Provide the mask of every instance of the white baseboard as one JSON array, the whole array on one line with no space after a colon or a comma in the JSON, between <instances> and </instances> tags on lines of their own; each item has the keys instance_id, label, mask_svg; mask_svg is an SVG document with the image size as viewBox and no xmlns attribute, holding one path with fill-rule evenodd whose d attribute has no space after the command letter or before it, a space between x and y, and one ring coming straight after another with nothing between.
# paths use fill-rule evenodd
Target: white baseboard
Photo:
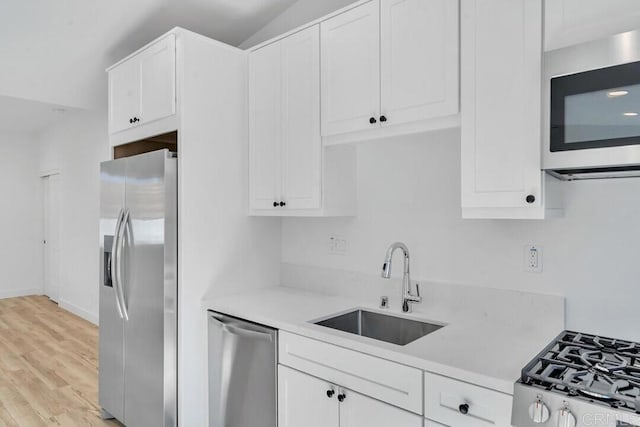
<instances>
[{"instance_id":1,"label":"white baseboard","mask_svg":"<svg viewBox=\"0 0 640 427\"><path fill-rule=\"evenodd\" d=\"M0 299L4 299L11 298L27 296L43 295L43 289L25 289L23 290L14 290L0 291Z\"/></svg>"},{"instance_id":2,"label":"white baseboard","mask_svg":"<svg viewBox=\"0 0 640 427\"><path fill-rule=\"evenodd\" d=\"M98 316L96 313L92 313L81 308L62 299L61 298L58 302L59 307L68 311L98 326Z\"/></svg>"}]
</instances>

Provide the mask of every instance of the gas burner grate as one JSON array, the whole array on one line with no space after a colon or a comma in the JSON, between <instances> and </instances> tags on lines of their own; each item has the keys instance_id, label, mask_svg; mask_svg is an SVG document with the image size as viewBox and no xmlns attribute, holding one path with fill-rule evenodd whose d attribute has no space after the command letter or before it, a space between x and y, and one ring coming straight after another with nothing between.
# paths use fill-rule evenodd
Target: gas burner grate
<instances>
[{"instance_id":1,"label":"gas burner grate","mask_svg":"<svg viewBox=\"0 0 640 427\"><path fill-rule=\"evenodd\" d=\"M640 345L626 341L573 332L565 331L541 353L522 370L521 382L538 388L608 405L612 407L640 413Z\"/></svg>"}]
</instances>

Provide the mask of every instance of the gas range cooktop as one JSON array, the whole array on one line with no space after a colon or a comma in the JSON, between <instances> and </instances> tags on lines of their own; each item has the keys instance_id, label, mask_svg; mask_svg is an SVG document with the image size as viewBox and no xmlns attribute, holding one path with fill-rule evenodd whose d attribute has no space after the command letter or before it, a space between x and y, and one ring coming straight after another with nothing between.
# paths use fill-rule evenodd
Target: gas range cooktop
<instances>
[{"instance_id":1,"label":"gas range cooktop","mask_svg":"<svg viewBox=\"0 0 640 427\"><path fill-rule=\"evenodd\" d=\"M584 426L603 427L640 426L640 344L627 341L568 331L561 334L522 370L521 378L516 384L514 396L513 425L517 427L524 427L548 424L561 427L579 427Z\"/></svg>"}]
</instances>

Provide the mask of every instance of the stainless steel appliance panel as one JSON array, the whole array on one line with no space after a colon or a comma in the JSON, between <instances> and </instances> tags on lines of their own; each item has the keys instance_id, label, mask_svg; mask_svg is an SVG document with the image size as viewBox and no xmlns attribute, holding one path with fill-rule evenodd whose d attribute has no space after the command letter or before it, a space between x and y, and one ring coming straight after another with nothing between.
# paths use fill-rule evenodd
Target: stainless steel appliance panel
<instances>
[{"instance_id":1,"label":"stainless steel appliance panel","mask_svg":"<svg viewBox=\"0 0 640 427\"><path fill-rule=\"evenodd\" d=\"M209 427L247 427L251 426L270 427L277 427L277 330L214 312L209 312L209 417Z\"/></svg>"},{"instance_id":2,"label":"stainless steel appliance panel","mask_svg":"<svg viewBox=\"0 0 640 427\"><path fill-rule=\"evenodd\" d=\"M129 427L165 426L177 426L177 158L167 150L138 155L101 164L102 193L101 233L100 322L100 403L103 417L114 417Z\"/></svg>"},{"instance_id":3,"label":"stainless steel appliance panel","mask_svg":"<svg viewBox=\"0 0 640 427\"><path fill-rule=\"evenodd\" d=\"M128 158L126 192L126 209L123 238L123 279L124 309L129 317L125 322L125 342L126 354L124 371L125 379L125 424L129 426L176 426L175 390L176 386L176 344L175 339L177 291L175 272L175 265L166 266L166 261L172 263L176 259L175 246L166 243L167 235L175 243L177 234L175 191L175 159L168 158L169 152L165 150Z\"/></svg>"},{"instance_id":4,"label":"stainless steel appliance panel","mask_svg":"<svg viewBox=\"0 0 640 427\"><path fill-rule=\"evenodd\" d=\"M543 118L544 139L543 160L543 169L548 170L583 169L602 168L601 177L628 176L638 175L638 171L624 171L630 167L640 164L640 144L613 146L604 142L599 146L597 141L590 145L574 144L576 149L563 151L553 150L551 136L553 131L551 119L554 114L552 110L551 79L575 76L577 82L587 71L600 70L605 74L608 67L624 66L640 60L640 29L619 34L605 38L547 52L544 54L545 74L543 92L544 105ZM607 96L611 91L615 92L623 88L616 78L605 78L598 78L598 84L602 86L602 93L587 93L581 105L587 111L592 110L594 116L603 119L609 115L617 116L613 124L627 123L636 125L640 116L631 115L625 116L617 108L622 108L622 104L637 96L632 89L628 89L628 96ZM593 125L599 120L583 114L586 124ZM598 96L598 103L588 99L589 96ZM637 109L630 108L629 113L637 113ZM596 131L589 133L590 137L596 137ZM606 170L606 168L622 168L618 170ZM640 84L640 76L634 83ZM577 149L582 146L590 148ZM598 106L603 111L597 111ZM633 135L638 133L633 129Z\"/></svg>"},{"instance_id":5,"label":"stainless steel appliance panel","mask_svg":"<svg viewBox=\"0 0 640 427\"><path fill-rule=\"evenodd\" d=\"M100 240L101 257L99 289L100 306L99 311L100 326L99 331L99 402L101 407L111 415L121 420L124 419L124 322L119 313L113 280L109 276L113 274L111 267L112 257L112 245L117 229L120 215L125 202L125 182L126 160L117 160L110 162L102 163L100 172L102 184L101 199Z\"/></svg>"}]
</instances>

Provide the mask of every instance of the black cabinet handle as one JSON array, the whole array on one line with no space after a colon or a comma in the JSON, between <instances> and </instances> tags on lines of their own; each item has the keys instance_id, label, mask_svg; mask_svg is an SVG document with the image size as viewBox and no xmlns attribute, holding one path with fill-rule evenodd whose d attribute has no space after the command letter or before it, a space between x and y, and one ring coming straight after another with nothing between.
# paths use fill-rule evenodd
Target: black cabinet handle
<instances>
[{"instance_id":1,"label":"black cabinet handle","mask_svg":"<svg viewBox=\"0 0 640 427\"><path fill-rule=\"evenodd\" d=\"M526 202L529 204L533 204L534 203L536 199L534 195L528 195L526 198Z\"/></svg>"},{"instance_id":2,"label":"black cabinet handle","mask_svg":"<svg viewBox=\"0 0 640 427\"><path fill-rule=\"evenodd\" d=\"M279 204L280 207L284 207L286 206L286 202L281 201Z\"/></svg>"},{"instance_id":3,"label":"black cabinet handle","mask_svg":"<svg viewBox=\"0 0 640 427\"><path fill-rule=\"evenodd\" d=\"M371 124L373 124L377 123L377 119L376 121L375 117L371 117L369 120L370 125Z\"/></svg>"},{"instance_id":4,"label":"black cabinet handle","mask_svg":"<svg viewBox=\"0 0 640 427\"><path fill-rule=\"evenodd\" d=\"M459 407L459 411L460 413L465 415L468 414L469 408L469 404L465 403L466 404L461 404Z\"/></svg>"},{"instance_id":5,"label":"black cabinet handle","mask_svg":"<svg viewBox=\"0 0 640 427\"><path fill-rule=\"evenodd\" d=\"M279 203L278 205L278 202L274 201L273 203L273 207L278 207Z\"/></svg>"},{"instance_id":6,"label":"black cabinet handle","mask_svg":"<svg viewBox=\"0 0 640 427\"><path fill-rule=\"evenodd\" d=\"M327 390L326 394L328 398L332 398L334 396L335 392L335 390L329 389L331 390Z\"/></svg>"},{"instance_id":7,"label":"black cabinet handle","mask_svg":"<svg viewBox=\"0 0 640 427\"><path fill-rule=\"evenodd\" d=\"M133 120L135 124L135 122L138 122L140 121L140 119L136 117L135 116Z\"/></svg>"},{"instance_id":8,"label":"black cabinet handle","mask_svg":"<svg viewBox=\"0 0 640 427\"><path fill-rule=\"evenodd\" d=\"M385 117L384 115L380 117L380 122L386 122L387 120L386 115Z\"/></svg>"},{"instance_id":9,"label":"black cabinet handle","mask_svg":"<svg viewBox=\"0 0 640 427\"><path fill-rule=\"evenodd\" d=\"M343 402L346 398L346 395L343 393L342 393L337 396L337 397L339 401L339 402Z\"/></svg>"},{"instance_id":10,"label":"black cabinet handle","mask_svg":"<svg viewBox=\"0 0 640 427\"><path fill-rule=\"evenodd\" d=\"M130 125L131 124L135 123L134 122L134 121L131 117L129 120Z\"/></svg>"}]
</instances>

